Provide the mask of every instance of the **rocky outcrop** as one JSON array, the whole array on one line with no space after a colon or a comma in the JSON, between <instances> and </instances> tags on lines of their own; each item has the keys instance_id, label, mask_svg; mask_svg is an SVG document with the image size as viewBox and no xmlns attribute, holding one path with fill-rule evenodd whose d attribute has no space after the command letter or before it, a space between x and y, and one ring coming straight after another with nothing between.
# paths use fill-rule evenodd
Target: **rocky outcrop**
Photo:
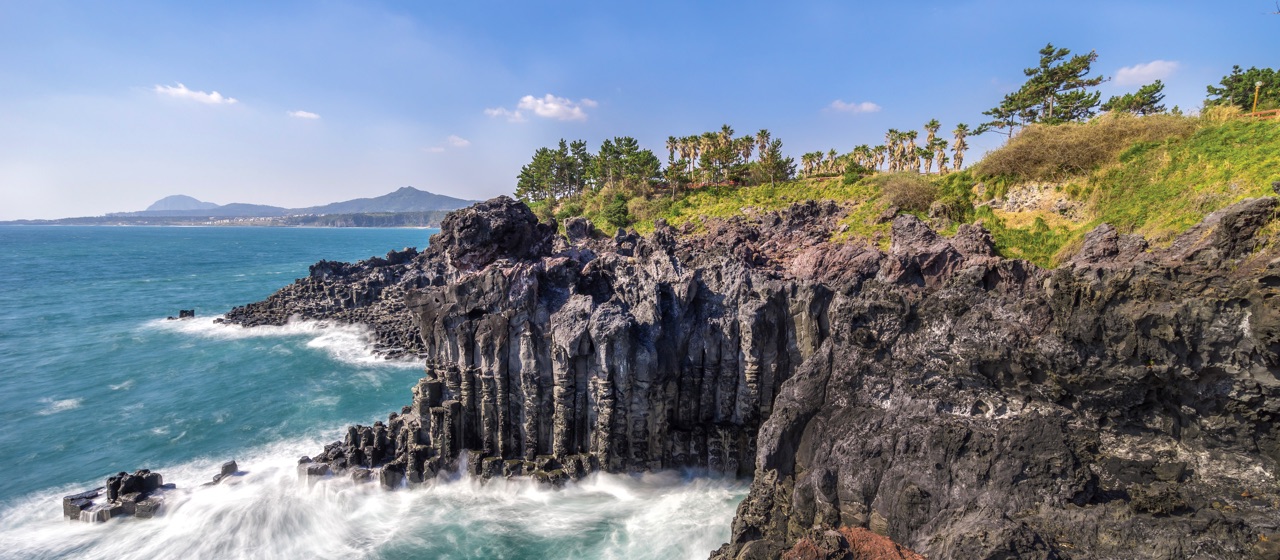
<instances>
[{"instance_id":1,"label":"rocky outcrop","mask_svg":"<svg viewBox=\"0 0 1280 560\"><path fill-rule=\"evenodd\" d=\"M848 558L867 530L932 558L1179 558L1268 557L1277 539L1280 360L1280 251L1275 234L1276 198L1261 198L1227 207L1161 250L1104 226L1087 236L1076 258L1054 271L998 256L988 232L968 225L947 239L911 215L893 218L891 250L828 241L843 211L834 205L811 203L751 218L709 222L702 231L679 233L661 223L648 238L623 232L609 238L574 220L562 238L514 201L498 199L452 214L427 250L384 263L330 266L241 314L242 323L299 309L338 310L318 317L357 320L368 307L403 305L398 344L423 358L426 371L407 406L384 422L350 428L344 439L298 465L305 476L343 475L396 487L428 479L441 470L464 468L484 476L530 475L555 483L598 469L616 472L682 467L755 477L719 558L770 558L798 550ZM352 293L367 294L339 306L333 301Z\"/></svg>"},{"instance_id":2,"label":"rocky outcrop","mask_svg":"<svg viewBox=\"0 0 1280 560\"><path fill-rule=\"evenodd\" d=\"M814 282L786 282L773 270L753 267L768 248L756 229L738 224L726 225L726 239L710 236L693 243L681 240L666 226L648 239L623 232L613 238L592 239L589 224L573 223L574 245L537 221L527 207L499 198L451 215L417 266L431 278L403 298L422 342L427 374L415 388L412 404L382 423L352 427L345 438L299 464L301 471L314 476L350 471L356 478L372 480L374 468L385 485L422 481L440 471L465 467L485 476L523 474L558 481L579 477L597 468L615 472L672 468L695 468L734 475L750 475L755 456L754 437L783 381L822 343L827 327L823 312L830 292ZM813 207L799 208L833 224L836 209ZM744 227L757 234L754 242L729 243Z\"/></svg>"},{"instance_id":3,"label":"rocky outcrop","mask_svg":"<svg viewBox=\"0 0 1280 560\"><path fill-rule=\"evenodd\" d=\"M362 325L370 328L376 354L391 358L413 356L422 350L421 340L410 316L404 306L403 295L429 281L412 263L421 255L414 247L398 251L391 251L383 258L376 257L353 264L328 261L321 261L311 266L307 277L299 279L262 301L234 308L214 322L250 327L267 325L280 326L295 320L335 321L340 323Z\"/></svg>"},{"instance_id":4,"label":"rocky outcrop","mask_svg":"<svg viewBox=\"0 0 1280 560\"><path fill-rule=\"evenodd\" d=\"M898 217L893 224L894 246L877 275L856 288L836 289L827 312L833 328L820 350L786 383L760 433L754 486L735 519L732 542L715 554L721 558L772 558L817 528L864 527L933 558L1218 558L1269 557L1277 529L1280 389L1280 264L1275 240L1257 236L1275 217L1276 199L1248 200L1210 216L1164 250L1144 251L1145 244L1105 226L1090 234L1073 262L1054 271L961 250L969 241L940 239L923 231L914 218Z\"/></svg>"},{"instance_id":5,"label":"rocky outcrop","mask_svg":"<svg viewBox=\"0 0 1280 560\"><path fill-rule=\"evenodd\" d=\"M156 516L164 504L164 492L176 487L172 484L164 484L161 474L142 469L131 474L122 472L107 478L105 486L77 494L63 497L63 514L67 519L91 522L104 522L110 519L125 516L134 516L138 518L150 518Z\"/></svg>"}]
</instances>

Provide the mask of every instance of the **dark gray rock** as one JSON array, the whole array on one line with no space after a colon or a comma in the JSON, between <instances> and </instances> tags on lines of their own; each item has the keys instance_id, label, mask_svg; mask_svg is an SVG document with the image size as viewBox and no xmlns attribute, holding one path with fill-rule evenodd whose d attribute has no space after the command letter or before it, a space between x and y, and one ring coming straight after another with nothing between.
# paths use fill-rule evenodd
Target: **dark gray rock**
<instances>
[{"instance_id":1,"label":"dark gray rock","mask_svg":"<svg viewBox=\"0 0 1280 560\"><path fill-rule=\"evenodd\" d=\"M105 486L81 493L63 497L63 514L67 519L94 522L104 522L114 517L135 516L142 518L153 517L158 511L163 503L163 493L176 487L171 484L165 484L160 474L146 469L142 469L130 474L123 471L108 477Z\"/></svg>"},{"instance_id":2,"label":"dark gray rock","mask_svg":"<svg viewBox=\"0 0 1280 560\"><path fill-rule=\"evenodd\" d=\"M1247 200L1217 212L1163 249L1104 225L1091 233L1068 265L1052 271L998 255L987 231L968 225L947 239L913 216L893 216L891 250L829 241L844 212L832 204L808 203L747 219L708 222L699 236L681 235L663 224L649 238L623 231L611 238L562 240L518 203L491 200L450 221L429 250L398 265L330 265L273 297L263 314L331 308L339 295L356 293L341 317L358 322L368 310L401 307L406 319L388 337L412 336L426 367L408 406L371 426L356 426L311 459L335 473L415 484L464 465L476 476L525 476L562 485L595 469L614 472L688 467L755 478L718 558L776 557L804 538L826 539L832 529L861 526L934 558L1233 558L1270 553L1259 537L1279 532L1280 364L1280 243L1260 235L1277 215L1275 198ZM503 240L512 231L528 239Z\"/></svg>"}]
</instances>

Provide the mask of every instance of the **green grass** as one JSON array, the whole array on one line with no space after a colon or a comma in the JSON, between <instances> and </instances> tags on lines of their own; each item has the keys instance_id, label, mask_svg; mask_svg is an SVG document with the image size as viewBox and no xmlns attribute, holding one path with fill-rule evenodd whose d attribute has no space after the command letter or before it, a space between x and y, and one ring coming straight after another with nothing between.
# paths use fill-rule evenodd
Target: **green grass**
<instances>
[{"instance_id":1,"label":"green grass","mask_svg":"<svg viewBox=\"0 0 1280 560\"><path fill-rule=\"evenodd\" d=\"M1233 120L1221 124L1203 127L1188 138L1154 145L1138 144L1122 154L1120 163L1100 170L1090 178L1090 188L1099 223L1110 223L1122 231L1139 233L1157 242L1166 241L1202 220L1208 213L1245 198L1274 194L1269 184L1280 179L1280 122Z\"/></svg>"},{"instance_id":2,"label":"green grass","mask_svg":"<svg viewBox=\"0 0 1280 560\"><path fill-rule=\"evenodd\" d=\"M941 234L952 235L959 224L980 222L991 232L999 253L1007 257L1025 259L1042 266L1055 266L1075 252L1085 234L1102 223L1110 223L1122 232L1142 234L1156 244L1167 243L1211 212L1248 197L1271 195L1271 183L1280 179L1280 122L1186 117L1194 121L1194 132L1134 142L1107 163L1060 180L1060 192L1084 206L1076 222L1040 211L1005 215L984 206L975 209L975 186L981 181L987 190L984 199L1019 188L1023 181L1008 176L978 177L968 171L927 179L936 189L935 216L940 212L947 218L933 222ZM632 227L644 234L652 231L657 218L678 227L690 222L700 231L705 220L778 210L809 200L832 200L849 209L832 240L839 242L867 242L888 249L890 222L880 219L891 203L885 189L894 181L922 181L920 177L878 174L868 177L820 178L744 187L712 186L682 192L674 202L668 193L656 192L643 196L598 192L562 203L553 209L541 204L534 209L541 215L563 218L584 214L606 233L617 227ZM1064 134L1080 134L1081 127L1061 129ZM917 209L911 212L927 219L927 213ZM1167 119L1156 124L1171 126Z\"/></svg>"}]
</instances>

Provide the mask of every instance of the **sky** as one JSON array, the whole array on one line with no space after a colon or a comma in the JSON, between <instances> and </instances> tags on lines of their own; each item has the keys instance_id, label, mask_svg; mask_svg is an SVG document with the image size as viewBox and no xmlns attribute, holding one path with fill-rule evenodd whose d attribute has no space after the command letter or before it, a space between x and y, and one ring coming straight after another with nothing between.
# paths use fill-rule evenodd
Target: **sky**
<instances>
[{"instance_id":1,"label":"sky","mask_svg":"<svg viewBox=\"0 0 1280 560\"><path fill-rule=\"evenodd\" d=\"M1030 0L713 2L527 2L229 1L210 3L119 0L113 2L0 0L0 220L58 218L140 210L166 195L182 194L221 204L235 202L301 207L388 193L404 185L471 200L512 193L516 175L538 147L581 138L596 148L606 137L633 136L665 160L665 139L731 126L741 135L767 127L789 155L881 143L887 128L916 129L933 117L949 132L958 121L977 125L1002 96L1020 85L1045 43L1099 55L1093 73L1111 78L1099 88L1106 99L1159 78L1166 83L1166 105L1195 110L1232 66L1280 67L1280 9L1273 0L1044 2ZM1001 136L991 133L970 141L969 163L1000 144Z\"/></svg>"}]
</instances>

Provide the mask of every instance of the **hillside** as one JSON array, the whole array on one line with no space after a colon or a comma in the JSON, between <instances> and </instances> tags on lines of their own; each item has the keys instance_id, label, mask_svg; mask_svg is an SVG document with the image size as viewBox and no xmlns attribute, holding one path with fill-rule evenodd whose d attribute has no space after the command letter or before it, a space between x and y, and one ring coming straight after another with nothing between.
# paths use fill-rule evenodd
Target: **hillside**
<instances>
[{"instance_id":1,"label":"hillside","mask_svg":"<svg viewBox=\"0 0 1280 560\"><path fill-rule=\"evenodd\" d=\"M406 186L386 195L370 198L361 198L314 207L293 210L294 214L339 214L389 212L423 212L441 210L452 210L468 206L475 202L432 193Z\"/></svg>"},{"instance_id":2,"label":"hillside","mask_svg":"<svg viewBox=\"0 0 1280 560\"><path fill-rule=\"evenodd\" d=\"M148 207L146 211L152 212L163 211L206 210L219 207L218 203L204 202L189 196L183 195L172 195L159 200Z\"/></svg>"},{"instance_id":3,"label":"hillside","mask_svg":"<svg viewBox=\"0 0 1280 560\"><path fill-rule=\"evenodd\" d=\"M990 231L1002 256L1027 259L1043 266L1055 265L1075 253L1085 233L1106 222L1124 233L1137 233L1158 245L1166 244L1210 213L1242 199L1272 194L1271 182L1280 180L1280 121L1249 121L1218 110L1201 117L1162 115L1143 117L1104 115L1086 123L1029 128L967 170L943 175L921 175L915 172L855 174L740 187L720 185L692 189L672 201L668 193L630 198L613 193L601 193L540 210L562 219L583 214L608 233L621 224L647 233L659 218L677 227L701 229L707 218L729 218L783 209L800 200L829 200L841 204L846 213L836 238L887 247L890 217L898 213L916 214L947 235L963 223L981 223Z\"/></svg>"},{"instance_id":4,"label":"hillside","mask_svg":"<svg viewBox=\"0 0 1280 560\"><path fill-rule=\"evenodd\" d=\"M124 212L107 214L111 218L154 218L163 217L186 218L209 218L280 217L291 216L381 213L401 214L410 213L418 214L453 210L467 206L475 202L427 192L406 186L388 194L377 197L355 199L319 206L293 209L274 206L240 203L221 205L201 201L185 195L168 196L152 204L147 210L136 212Z\"/></svg>"}]
</instances>

